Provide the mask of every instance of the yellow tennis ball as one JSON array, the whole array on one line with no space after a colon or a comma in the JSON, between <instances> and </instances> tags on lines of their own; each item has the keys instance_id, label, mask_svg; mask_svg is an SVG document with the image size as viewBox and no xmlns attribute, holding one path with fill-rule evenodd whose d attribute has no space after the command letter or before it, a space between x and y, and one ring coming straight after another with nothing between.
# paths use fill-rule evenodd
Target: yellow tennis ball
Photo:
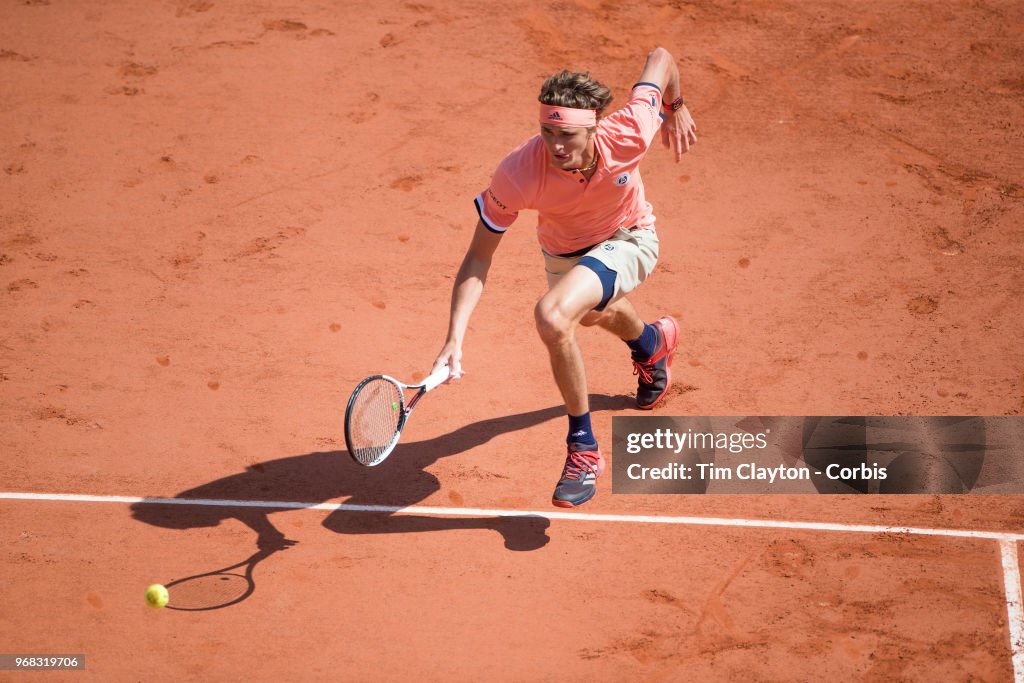
<instances>
[{"instance_id":1,"label":"yellow tennis ball","mask_svg":"<svg viewBox=\"0 0 1024 683\"><path fill-rule=\"evenodd\" d=\"M145 595L146 603L152 608L157 609L165 607L169 600L169 594L167 588L160 584L152 584L146 590Z\"/></svg>"}]
</instances>

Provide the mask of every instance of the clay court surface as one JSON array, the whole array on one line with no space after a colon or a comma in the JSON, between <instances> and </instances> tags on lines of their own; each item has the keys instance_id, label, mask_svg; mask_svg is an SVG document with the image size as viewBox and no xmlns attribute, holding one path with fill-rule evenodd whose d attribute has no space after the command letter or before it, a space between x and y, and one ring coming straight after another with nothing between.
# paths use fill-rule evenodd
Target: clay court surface
<instances>
[{"instance_id":1,"label":"clay court surface","mask_svg":"<svg viewBox=\"0 0 1024 683\"><path fill-rule=\"evenodd\" d=\"M40 680L169 680L1007 681L1024 676L1016 550L1024 509L1021 496L612 496L610 480L577 515L499 516L492 511L546 514L563 459L564 415L531 314L545 283L531 215L523 215L504 238L465 347L465 379L435 391L418 407L398 449L379 469L361 469L344 453L343 401L362 376L382 371L407 380L422 378L443 342L452 279L477 219L472 203L504 153L535 133L535 96L543 77L563 67L592 70L624 102L649 50L660 44L675 54L701 141L677 166L660 147L648 154L643 173L663 244L659 268L633 299L644 318L675 314L684 327L674 389L659 415L1019 415L1024 409L1024 212L1022 206L1024 7L1014 2L708 2L402 3L78 2L4 0L0 19L0 490L43 499L0 499L0 653L85 653L86 671L32 674ZM232 565L283 540L255 569L256 591L237 605L210 611L150 610L141 597L146 586ZM598 330L581 331L598 435L610 448L612 415L630 415L634 380L623 345ZM635 515L872 525L874 532L642 522ZM131 504L136 497L298 502L323 509ZM338 508L338 504L444 508L395 514ZM905 526L963 531L963 537L897 533Z\"/></svg>"}]
</instances>

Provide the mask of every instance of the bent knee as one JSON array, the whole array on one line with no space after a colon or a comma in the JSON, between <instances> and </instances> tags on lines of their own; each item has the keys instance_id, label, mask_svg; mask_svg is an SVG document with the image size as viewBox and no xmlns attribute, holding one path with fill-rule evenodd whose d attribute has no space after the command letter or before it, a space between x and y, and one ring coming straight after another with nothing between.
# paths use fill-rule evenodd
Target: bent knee
<instances>
[{"instance_id":1,"label":"bent knee","mask_svg":"<svg viewBox=\"0 0 1024 683\"><path fill-rule=\"evenodd\" d=\"M534 311L537 330L542 340L546 343L552 343L563 339L571 333L572 324L569 318L565 315L557 301L551 297L545 296L537 302Z\"/></svg>"}]
</instances>

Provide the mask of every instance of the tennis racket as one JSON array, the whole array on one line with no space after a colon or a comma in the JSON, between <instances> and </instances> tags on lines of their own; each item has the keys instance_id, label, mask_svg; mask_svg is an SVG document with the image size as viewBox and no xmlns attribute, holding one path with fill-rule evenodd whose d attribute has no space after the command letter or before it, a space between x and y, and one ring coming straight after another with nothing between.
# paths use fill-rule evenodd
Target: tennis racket
<instances>
[{"instance_id":1,"label":"tennis racket","mask_svg":"<svg viewBox=\"0 0 1024 683\"><path fill-rule=\"evenodd\" d=\"M370 467L378 465L388 457L398 443L401 432L415 406L424 395L447 380L449 376L449 369L446 364L427 377L421 384L407 385L387 375L375 375L366 378L356 387L348 401L345 416L345 439L349 454L360 465ZM407 402L405 396L407 390L417 390Z\"/></svg>"}]
</instances>

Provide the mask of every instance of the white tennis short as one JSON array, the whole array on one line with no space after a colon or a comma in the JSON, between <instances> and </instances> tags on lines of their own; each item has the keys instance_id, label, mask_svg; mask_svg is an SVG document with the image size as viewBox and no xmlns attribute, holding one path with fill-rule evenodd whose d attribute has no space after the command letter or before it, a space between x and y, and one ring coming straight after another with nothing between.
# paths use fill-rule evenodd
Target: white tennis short
<instances>
[{"instance_id":1,"label":"white tennis short","mask_svg":"<svg viewBox=\"0 0 1024 683\"><path fill-rule=\"evenodd\" d=\"M599 261L616 274L613 290L610 297L599 310L636 289L653 271L659 257L659 242L656 232L653 228L639 228L631 229L621 228L608 239L590 248L587 252L570 256L559 256L550 254L542 249L549 288L553 286L586 255Z\"/></svg>"}]
</instances>

